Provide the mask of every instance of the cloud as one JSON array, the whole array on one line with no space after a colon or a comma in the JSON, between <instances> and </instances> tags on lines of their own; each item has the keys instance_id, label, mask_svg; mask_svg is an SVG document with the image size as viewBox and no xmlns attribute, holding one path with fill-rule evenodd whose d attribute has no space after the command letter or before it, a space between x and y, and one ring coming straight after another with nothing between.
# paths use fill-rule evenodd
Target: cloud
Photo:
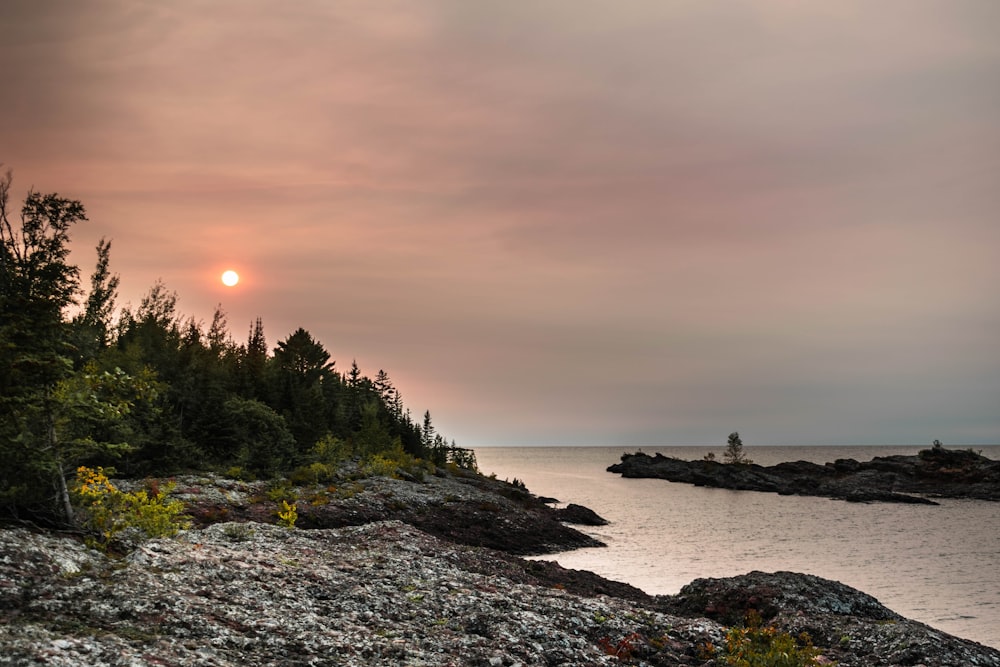
<instances>
[{"instance_id":1,"label":"cloud","mask_svg":"<svg viewBox=\"0 0 1000 667\"><path fill-rule=\"evenodd\" d=\"M384 3L377 5L196 1L144 6L112 1L40 5L14 0L0 29L0 48L11 75L0 117L0 159L15 169L16 182L82 198L92 217L76 238L81 258L100 236L111 236L124 299L135 303L157 277L180 293L180 307L206 320L221 300L236 333L262 315L272 344L302 325L328 346L343 368L356 356L366 372L387 369L417 414L430 407L441 430L467 444L535 442L712 442L747 423L760 439L787 442L898 442L958 436L981 442L1000 427L984 396L997 395L998 247L999 89L992 84L1000 59L995 33L1000 11L990 3L883 2L809 6L785 2L687 3ZM239 290L221 291L216 275L231 264L245 277Z\"/></svg>"}]
</instances>

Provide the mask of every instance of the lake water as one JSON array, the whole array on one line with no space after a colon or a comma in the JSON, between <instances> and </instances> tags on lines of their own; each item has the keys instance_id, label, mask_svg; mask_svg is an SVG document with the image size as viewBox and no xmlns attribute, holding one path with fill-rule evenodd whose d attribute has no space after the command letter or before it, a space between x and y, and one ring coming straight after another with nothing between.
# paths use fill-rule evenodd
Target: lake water
<instances>
[{"instance_id":1,"label":"lake water","mask_svg":"<svg viewBox=\"0 0 1000 667\"><path fill-rule=\"evenodd\" d=\"M638 451L633 447L482 447L475 450L481 472L509 480L521 479L533 493L587 506L611 522L608 526L583 529L608 544L607 548L582 549L546 557L568 568L589 570L610 579L627 582L651 594L674 594L695 578L732 576L755 570L803 572L837 580L868 593L895 612L958 636L1000 649L1000 502L943 500L940 506L878 503L862 504L827 499L706 488L654 479L624 479L605 470L626 451ZM747 447L746 454L762 466L798 459L822 463L840 458L869 460L874 456L917 453L918 447ZM699 460L710 450L721 456L724 447L646 447L642 451ZM1000 459L1000 446L974 448L990 458Z\"/></svg>"}]
</instances>

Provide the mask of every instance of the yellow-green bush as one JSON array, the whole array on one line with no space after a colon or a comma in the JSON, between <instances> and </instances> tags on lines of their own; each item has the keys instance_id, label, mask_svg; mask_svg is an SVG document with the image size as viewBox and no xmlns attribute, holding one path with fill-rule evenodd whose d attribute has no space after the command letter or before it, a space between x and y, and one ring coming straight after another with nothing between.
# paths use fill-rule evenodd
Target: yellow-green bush
<instances>
[{"instance_id":1,"label":"yellow-green bush","mask_svg":"<svg viewBox=\"0 0 1000 667\"><path fill-rule=\"evenodd\" d=\"M382 454L375 454L367 459L363 467L363 474L366 476L377 476L394 477L399 466L396 461Z\"/></svg>"},{"instance_id":2,"label":"yellow-green bush","mask_svg":"<svg viewBox=\"0 0 1000 667\"><path fill-rule=\"evenodd\" d=\"M173 487L172 483L162 487L155 481L150 482L147 489L131 492L123 492L113 485L103 468L79 467L77 472L72 494L80 525L98 536L88 542L105 551L109 544L123 531L129 528L136 528L149 537L169 537L191 524L183 514L185 507L179 500L166 500Z\"/></svg>"},{"instance_id":3,"label":"yellow-green bush","mask_svg":"<svg viewBox=\"0 0 1000 667\"><path fill-rule=\"evenodd\" d=\"M290 529L294 527L298 516L296 503L289 504L286 500L281 500L281 508L277 511L278 523L280 525Z\"/></svg>"}]
</instances>

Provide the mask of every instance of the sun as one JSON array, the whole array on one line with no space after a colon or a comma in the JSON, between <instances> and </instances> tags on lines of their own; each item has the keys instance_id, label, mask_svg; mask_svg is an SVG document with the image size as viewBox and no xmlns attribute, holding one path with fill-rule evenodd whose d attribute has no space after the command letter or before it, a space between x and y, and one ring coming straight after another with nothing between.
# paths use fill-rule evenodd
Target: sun
<instances>
[{"instance_id":1,"label":"sun","mask_svg":"<svg viewBox=\"0 0 1000 667\"><path fill-rule=\"evenodd\" d=\"M234 286L238 283L240 278L237 272L231 270L227 270L222 274L221 279L224 285L231 287Z\"/></svg>"}]
</instances>

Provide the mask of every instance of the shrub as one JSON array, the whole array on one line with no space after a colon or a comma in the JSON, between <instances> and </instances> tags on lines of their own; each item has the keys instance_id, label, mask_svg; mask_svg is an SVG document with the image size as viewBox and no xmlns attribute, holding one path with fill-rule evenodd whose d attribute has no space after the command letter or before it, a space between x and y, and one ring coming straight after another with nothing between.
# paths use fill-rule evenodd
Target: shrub
<instances>
[{"instance_id":1,"label":"shrub","mask_svg":"<svg viewBox=\"0 0 1000 667\"><path fill-rule=\"evenodd\" d=\"M349 444L329 434L327 434L314 444L312 454L318 461L335 466L340 462L350 457L352 452Z\"/></svg>"},{"instance_id":2,"label":"shrub","mask_svg":"<svg viewBox=\"0 0 1000 667\"><path fill-rule=\"evenodd\" d=\"M337 470L335 466L328 464L319 462L315 462L309 465L296 468L289 476L289 480L293 483L300 485L309 485L330 482L335 478Z\"/></svg>"},{"instance_id":3,"label":"shrub","mask_svg":"<svg viewBox=\"0 0 1000 667\"><path fill-rule=\"evenodd\" d=\"M820 664L817 659L821 652L814 647L808 634L802 633L797 640L785 632L781 632L772 626L764 627L760 615L752 610L747 614L744 627L734 627L729 630L726 637L726 664L738 667L812 667Z\"/></svg>"},{"instance_id":4,"label":"shrub","mask_svg":"<svg viewBox=\"0 0 1000 667\"><path fill-rule=\"evenodd\" d=\"M396 461L382 454L375 454L366 461L363 467L363 474L368 477L374 476L395 477L398 465Z\"/></svg>"},{"instance_id":5,"label":"shrub","mask_svg":"<svg viewBox=\"0 0 1000 667\"><path fill-rule=\"evenodd\" d=\"M290 481L283 479L272 482L266 492L267 499L273 502L296 501L298 498L298 493L291 485Z\"/></svg>"},{"instance_id":6,"label":"shrub","mask_svg":"<svg viewBox=\"0 0 1000 667\"><path fill-rule=\"evenodd\" d=\"M111 542L125 530L131 528L137 529L148 537L167 537L175 535L179 530L188 527L190 523L183 513L185 509L183 503L177 500L167 500L167 496L175 486L171 483L160 487L156 481L149 482L148 489L131 492L122 492L110 481L105 470L100 467L95 469L79 467L71 495L78 510L78 519L83 527L97 534L98 538L87 541L93 546L106 551Z\"/></svg>"},{"instance_id":7,"label":"shrub","mask_svg":"<svg viewBox=\"0 0 1000 667\"><path fill-rule=\"evenodd\" d=\"M296 503L289 504L286 500L281 500L281 507L277 512L278 524L289 529L294 528L298 516Z\"/></svg>"},{"instance_id":8,"label":"shrub","mask_svg":"<svg viewBox=\"0 0 1000 667\"><path fill-rule=\"evenodd\" d=\"M242 481L251 482L256 480L256 476L250 471L240 466L232 466L224 472L225 477Z\"/></svg>"}]
</instances>

